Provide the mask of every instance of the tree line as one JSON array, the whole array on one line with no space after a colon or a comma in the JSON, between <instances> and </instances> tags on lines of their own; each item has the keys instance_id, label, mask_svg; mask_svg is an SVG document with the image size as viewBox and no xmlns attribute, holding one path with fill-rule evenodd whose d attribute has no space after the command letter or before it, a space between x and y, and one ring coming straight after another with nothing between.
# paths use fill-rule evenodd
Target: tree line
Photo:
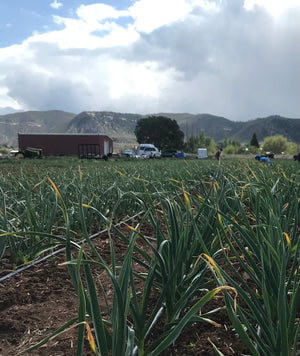
<instances>
[{"instance_id":1,"label":"tree line","mask_svg":"<svg viewBox=\"0 0 300 356\"><path fill-rule=\"evenodd\" d=\"M224 139L218 143L211 137L205 136L204 131L197 134L191 134L185 142L184 138L184 134L181 130L176 120L161 116L151 116L149 117L143 118L138 121L135 130L136 139L138 143L153 143L158 149L163 150L173 149L176 150L183 150L189 153L196 153L198 148L207 148L209 154L212 154L216 152L218 148L221 148L225 154L236 154L251 153L255 154L263 151L278 154L282 153L293 154L300 151L300 147L296 143L290 142L282 135L278 135L266 137L261 144L260 144L255 131L253 134L248 144L242 144L237 140L229 138L225 135Z\"/></svg>"}]
</instances>

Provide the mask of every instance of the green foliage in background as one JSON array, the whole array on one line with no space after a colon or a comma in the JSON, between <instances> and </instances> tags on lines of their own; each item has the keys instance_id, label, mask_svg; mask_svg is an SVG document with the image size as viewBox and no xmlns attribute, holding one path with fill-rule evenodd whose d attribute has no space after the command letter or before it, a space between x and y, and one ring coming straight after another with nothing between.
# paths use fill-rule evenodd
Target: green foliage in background
<instances>
[{"instance_id":1,"label":"green foliage in background","mask_svg":"<svg viewBox=\"0 0 300 356\"><path fill-rule=\"evenodd\" d=\"M207 148L208 153L210 154L214 154L217 150L217 145L214 140L213 138L204 135L204 132L202 132L198 135L194 135L193 133L190 137L188 137L186 142L185 144L185 148L186 152L192 153L196 154L198 148Z\"/></svg>"},{"instance_id":2,"label":"green foliage in background","mask_svg":"<svg viewBox=\"0 0 300 356\"><path fill-rule=\"evenodd\" d=\"M262 145L264 151L267 152L272 152L276 154L280 154L282 152L286 152L286 151L288 147L288 142L287 140L284 136L280 135L276 135L274 136L270 136L265 138Z\"/></svg>"},{"instance_id":3,"label":"green foliage in background","mask_svg":"<svg viewBox=\"0 0 300 356\"><path fill-rule=\"evenodd\" d=\"M250 146L253 146L257 148L260 146L257 138L256 133L253 133L250 143Z\"/></svg>"},{"instance_id":4,"label":"green foliage in background","mask_svg":"<svg viewBox=\"0 0 300 356\"><path fill-rule=\"evenodd\" d=\"M149 143L154 144L157 148L161 150L172 149L182 149L184 141L184 133L180 129L177 121L166 117L160 116L150 116L150 117L139 119L135 129L135 133L138 143Z\"/></svg>"}]
</instances>

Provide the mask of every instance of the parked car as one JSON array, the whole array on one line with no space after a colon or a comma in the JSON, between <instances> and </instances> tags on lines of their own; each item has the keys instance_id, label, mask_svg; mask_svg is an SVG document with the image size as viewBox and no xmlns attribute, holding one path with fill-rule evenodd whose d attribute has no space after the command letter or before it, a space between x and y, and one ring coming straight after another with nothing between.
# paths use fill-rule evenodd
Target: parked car
<instances>
[{"instance_id":1,"label":"parked car","mask_svg":"<svg viewBox=\"0 0 300 356\"><path fill-rule=\"evenodd\" d=\"M261 154L261 157L266 157L267 158L274 159L275 154L270 152L266 152L265 154Z\"/></svg>"},{"instance_id":2,"label":"parked car","mask_svg":"<svg viewBox=\"0 0 300 356\"><path fill-rule=\"evenodd\" d=\"M140 144L139 149L139 155L145 158L160 158L161 156L161 152L152 144Z\"/></svg>"},{"instance_id":3,"label":"parked car","mask_svg":"<svg viewBox=\"0 0 300 356\"><path fill-rule=\"evenodd\" d=\"M160 158L161 156L161 152L155 147L147 147L144 149L144 153L142 155L146 156L148 158Z\"/></svg>"},{"instance_id":4,"label":"parked car","mask_svg":"<svg viewBox=\"0 0 300 356\"><path fill-rule=\"evenodd\" d=\"M175 150L167 150L165 152L164 150L161 154L161 157L173 157L173 158L177 157L178 152Z\"/></svg>"},{"instance_id":5,"label":"parked car","mask_svg":"<svg viewBox=\"0 0 300 356\"><path fill-rule=\"evenodd\" d=\"M177 158L186 158L186 156L184 152L178 152L177 154Z\"/></svg>"},{"instance_id":6,"label":"parked car","mask_svg":"<svg viewBox=\"0 0 300 356\"><path fill-rule=\"evenodd\" d=\"M133 151L129 149L126 149L122 151L122 155L128 157L133 157Z\"/></svg>"}]
</instances>

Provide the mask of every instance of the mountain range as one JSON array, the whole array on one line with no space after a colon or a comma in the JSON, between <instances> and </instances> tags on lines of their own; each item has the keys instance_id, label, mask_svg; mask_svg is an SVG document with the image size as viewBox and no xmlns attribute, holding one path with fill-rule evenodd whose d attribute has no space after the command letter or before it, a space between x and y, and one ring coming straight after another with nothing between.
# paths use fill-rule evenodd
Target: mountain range
<instances>
[{"instance_id":1,"label":"mountain range","mask_svg":"<svg viewBox=\"0 0 300 356\"><path fill-rule=\"evenodd\" d=\"M0 146L7 145L17 147L18 132L29 133L61 133L65 132L74 133L101 133L106 134L114 140L116 146L125 146L137 144L134 132L137 121L141 118L156 115L168 117L177 121L181 129L185 133L185 137L189 137L193 134L196 135L203 131L206 136L213 137L216 142L222 141L227 134L228 138L235 139L243 143L249 143L254 132L261 144L265 137L280 134L286 137L289 141L300 144L300 118L288 118L276 115L243 122L232 121L223 117L206 114L172 113L164 113L144 115L127 113L120 113L104 111L87 111L77 114L56 110L50 111L36 111L18 112L4 115L0 115Z\"/></svg>"}]
</instances>

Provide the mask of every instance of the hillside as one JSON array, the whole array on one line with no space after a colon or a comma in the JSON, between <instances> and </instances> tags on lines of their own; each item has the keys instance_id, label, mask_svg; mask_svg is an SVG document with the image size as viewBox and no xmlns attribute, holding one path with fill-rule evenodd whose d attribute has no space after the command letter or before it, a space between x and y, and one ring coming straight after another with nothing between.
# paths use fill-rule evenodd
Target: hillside
<instances>
[{"instance_id":1,"label":"hillside","mask_svg":"<svg viewBox=\"0 0 300 356\"><path fill-rule=\"evenodd\" d=\"M76 115L76 114L55 110L50 111L35 111L21 112L10 114L4 115L0 115L0 145L6 145L17 146L17 140L18 132L22 132L26 133L33 132L31 133L47 132L51 133L60 132L65 132L67 127L70 122Z\"/></svg>"},{"instance_id":2,"label":"hillside","mask_svg":"<svg viewBox=\"0 0 300 356\"><path fill-rule=\"evenodd\" d=\"M143 116L136 114L127 114L111 112L101 111L103 112L83 112L78 115L70 122L66 132L75 133L104 133L111 137L115 142L120 143L127 143L129 144L135 142L136 140L134 132L137 121Z\"/></svg>"},{"instance_id":3,"label":"hillside","mask_svg":"<svg viewBox=\"0 0 300 356\"><path fill-rule=\"evenodd\" d=\"M134 132L137 121L144 116L138 114L124 113L120 113L105 111L91 111L83 112L78 115L56 110L51 111L36 111L20 112L12 114L0 115L0 146L5 145L17 146L17 140L18 132L41 132L61 133L65 132L76 133L105 133L114 140L116 148L136 144ZM187 137L193 134L196 135L203 131L206 136L213 137L216 142L222 141L225 135L229 138L233 138L244 143L249 143L254 132L261 143L265 137L277 134L282 134L290 141L300 144L300 119L292 119L274 115L245 122L238 122L232 121L223 117L206 114L200 114L194 115L186 113L161 113L148 115L160 115L168 117L177 121L181 129Z\"/></svg>"},{"instance_id":4,"label":"hillside","mask_svg":"<svg viewBox=\"0 0 300 356\"><path fill-rule=\"evenodd\" d=\"M189 114L181 114L165 113L161 115L163 115L171 118L176 120L184 134L188 137L192 134L196 135L203 131L207 137L208 136L213 137L216 142L223 140L223 139L227 133L228 138L232 136L242 128L244 123L231 121L223 117L216 116L209 114L199 114L195 115Z\"/></svg>"},{"instance_id":5,"label":"hillside","mask_svg":"<svg viewBox=\"0 0 300 356\"><path fill-rule=\"evenodd\" d=\"M159 115L171 118L176 120L187 138L192 134L196 135L203 131L206 136L213 137L216 142L222 141L227 133L228 138L233 138L244 143L250 142L253 133L256 132L259 141L263 143L264 137L280 134L284 136L290 141L300 144L300 119L291 119L278 116L271 116L266 118L262 118L246 122L239 122L231 121L225 118L208 114L200 114L194 115L186 113L181 114L175 113L161 113L148 115ZM116 143L135 143L134 129L138 120L144 116L136 114L128 114L102 111L100 112L84 112L76 116L70 123L67 132L76 132L80 133L87 132L95 133L99 132L108 134Z\"/></svg>"},{"instance_id":6,"label":"hillside","mask_svg":"<svg viewBox=\"0 0 300 356\"><path fill-rule=\"evenodd\" d=\"M296 119L286 118L279 116L274 115L266 118L261 118L243 123L243 125L232 137L237 139L243 142L249 142L251 138L253 132L255 132L259 141L262 142L265 137L280 134L287 138L289 142L290 141L300 144L300 119Z\"/></svg>"}]
</instances>

